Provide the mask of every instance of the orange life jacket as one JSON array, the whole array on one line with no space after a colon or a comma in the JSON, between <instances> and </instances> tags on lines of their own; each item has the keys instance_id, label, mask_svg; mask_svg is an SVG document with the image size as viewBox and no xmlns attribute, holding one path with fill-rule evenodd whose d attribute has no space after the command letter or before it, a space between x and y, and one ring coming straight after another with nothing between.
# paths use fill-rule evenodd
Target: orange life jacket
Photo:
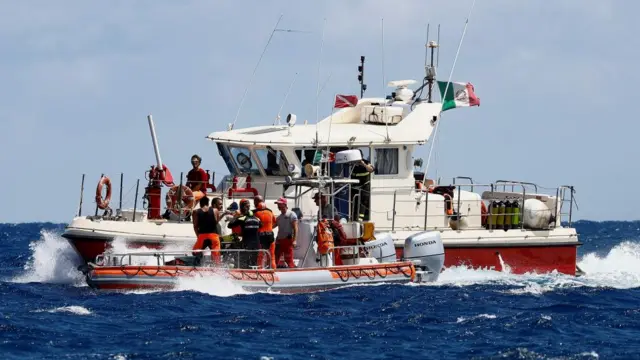
<instances>
[{"instance_id":1,"label":"orange life jacket","mask_svg":"<svg viewBox=\"0 0 640 360\"><path fill-rule=\"evenodd\" d=\"M333 250L334 246L333 233L327 220L324 219L318 222L318 233L317 237L318 247L318 252L323 255L327 254Z\"/></svg>"},{"instance_id":2,"label":"orange life jacket","mask_svg":"<svg viewBox=\"0 0 640 360\"><path fill-rule=\"evenodd\" d=\"M261 225L258 231L260 233L266 233L273 232L273 225L276 221L275 215L273 213L270 209L262 207L254 210L254 215L261 221Z\"/></svg>"}]
</instances>

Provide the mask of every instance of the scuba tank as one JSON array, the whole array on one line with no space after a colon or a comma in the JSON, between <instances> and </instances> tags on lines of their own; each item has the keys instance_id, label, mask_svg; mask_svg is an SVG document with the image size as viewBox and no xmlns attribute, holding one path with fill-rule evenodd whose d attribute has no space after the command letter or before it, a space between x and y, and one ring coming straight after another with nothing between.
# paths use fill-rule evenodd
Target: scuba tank
<instances>
[{"instance_id":1,"label":"scuba tank","mask_svg":"<svg viewBox=\"0 0 640 360\"><path fill-rule=\"evenodd\" d=\"M517 201L512 202L512 219L511 224L512 228L519 228L520 226L520 210L519 205Z\"/></svg>"},{"instance_id":2,"label":"scuba tank","mask_svg":"<svg viewBox=\"0 0 640 360\"><path fill-rule=\"evenodd\" d=\"M512 215L512 204L508 199L505 203L505 212L504 225L504 229L505 231L511 228L512 218L511 213Z\"/></svg>"},{"instance_id":3,"label":"scuba tank","mask_svg":"<svg viewBox=\"0 0 640 360\"><path fill-rule=\"evenodd\" d=\"M503 228L504 224L504 218L505 206L503 202L501 201L500 200L497 204L498 212L497 210L497 215L496 228Z\"/></svg>"},{"instance_id":4,"label":"scuba tank","mask_svg":"<svg viewBox=\"0 0 640 360\"><path fill-rule=\"evenodd\" d=\"M489 211L490 215L488 223L490 227L488 228L493 229L496 227L497 223L498 214L499 208L498 203L495 201L491 201L490 205L490 209Z\"/></svg>"}]
</instances>

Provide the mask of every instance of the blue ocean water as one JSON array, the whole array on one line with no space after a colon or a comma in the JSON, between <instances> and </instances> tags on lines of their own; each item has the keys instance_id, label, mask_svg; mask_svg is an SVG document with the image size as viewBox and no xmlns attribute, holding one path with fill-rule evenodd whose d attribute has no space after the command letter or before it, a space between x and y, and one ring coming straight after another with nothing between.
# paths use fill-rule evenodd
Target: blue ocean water
<instances>
[{"instance_id":1,"label":"blue ocean water","mask_svg":"<svg viewBox=\"0 0 640 360\"><path fill-rule=\"evenodd\" d=\"M551 359L640 358L640 222L579 222L575 223L584 244L579 251L579 265L588 275L578 278L561 275L521 275L461 268L447 269L436 284L359 286L311 294L291 295L246 292L222 281L191 281L172 291L111 293L94 291L86 286L80 273L75 269L80 260L60 235L64 224L0 224L0 354L3 359L39 358L48 359L188 359L195 358L232 359L343 359L450 358Z\"/></svg>"}]
</instances>

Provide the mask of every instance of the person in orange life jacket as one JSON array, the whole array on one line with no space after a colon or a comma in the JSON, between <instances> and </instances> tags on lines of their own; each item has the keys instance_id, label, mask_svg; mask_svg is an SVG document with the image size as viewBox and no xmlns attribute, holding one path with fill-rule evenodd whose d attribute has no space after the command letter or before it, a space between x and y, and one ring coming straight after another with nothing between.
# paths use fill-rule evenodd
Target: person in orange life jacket
<instances>
[{"instance_id":1,"label":"person in orange life jacket","mask_svg":"<svg viewBox=\"0 0 640 360\"><path fill-rule=\"evenodd\" d=\"M255 216L250 209L250 202L246 199L242 199L240 202L240 216L237 216L228 224L228 228L232 228L236 226L240 226L243 248L250 251L244 253L244 256L240 256L241 260L241 268L247 268L251 266L257 266L257 257L259 246L259 241L258 232L261 225L260 219Z\"/></svg>"},{"instance_id":2,"label":"person in orange life jacket","mask_svg":"<svg viewBox=\"0 0 640 360\"><path fill-rule=\"evenodd\" d=\"M201 160L202 160L200 156L195 154L191 157L191 161L193 168L188 172L186 186L192 190L195 201L199 201L202 197L206 196L207 188L208 175L204 169L200 168Z\"/></svg>"},{"instance_id":3,"label":"person in orange life jacket","mask_svg":"<svg viewBox=\"0 0 640 360\"><path fill-rule=\"evenodd\" d=\"M254 207L255 205L254 215L259 218L261 222L261 226L259 230L259 238L261 249L269 251L270 256L270 266L272 269L276 269L275 252L275 240L273 230L273 226L276 222L276 219L273 213L266 205L262 196L258 195L254 197ZM258 255L258 264L260 268L263 268L264 256L265 255L262 250Z\"/></svg>"},{"instance_id":4,"label":"person in orange life jacket","mask_svg":"<svg viewBox=\"0 0 640 360\"><path fill-rule=\"evenodd\" d=\"M294 268L295 264L293 260L293 252L296 242L298 231L298 219L296 214L292 211L288 210L287 199L281 196L275 203L276 203L281 214L276 219L276 224L273 226L278 228L278 232L276 240L275 259L278 264L281 255L284 254L284 258L285 262L289 268Z\"/></svg>"},{"instance_id":5,"label":"person in orange life jacket","mask_svg":"<svg viewBox=\"0 0 640 360\"><path fill-rule=\"evenodd\" d=\"M220 261L220 240L217 227L221 216L221 214L217 208L209 207L209 198L206 196L200 199L200 209L197 209L193 217L193 225L194 231L197 237L197 240L193 247L193 250L203 250L208 247L212 252L212 256L218 264ZM202 257L202 252L194 252L194 254L200 261Z\"/></svg>"}]
</instances>

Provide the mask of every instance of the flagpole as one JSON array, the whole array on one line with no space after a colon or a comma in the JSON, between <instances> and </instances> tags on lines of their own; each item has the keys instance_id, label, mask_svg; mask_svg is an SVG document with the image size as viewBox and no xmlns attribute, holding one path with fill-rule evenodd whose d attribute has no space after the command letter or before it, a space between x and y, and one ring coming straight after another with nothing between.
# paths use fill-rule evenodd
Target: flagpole
<instances>
[{"instance_id":1,"label":"flagpole","mask_svg":"<svg viewBox=\"0 0 640 360\"><path fill-rule=\"evenodd\" d=\"M319 113L318 106L319 108L319 103L320 81L320 72L322 60L323 49L324 41L324 37L326 22L326 17L323 21L323 27L321 41L320 55L318 63L317 76L317 81L316 104L316 146L318 146L318 131Z\"/></svg>"},{"instance_id":2,"label":"flagpole","mask_svg":"<svg viewBox=\"0 0 640 360\"><path fill-rule=\"evenodd\" d=\"M462 34L460 39L456 53L453 63L445 89L443 93L446 96L449 86L450 86L453 74L460 52L463 41L465 36L469 21L471 17L473 9L474 9L476 0L473 0L473 2L466 19ZM425 168L423 180L423 186L427 185L426 184L428 171L433 150L442 114L442 106L439 115L439 119L436 123L433 134L430 150L428 156L427 162ZM445 105L443 101L441 105ZM443 98L442 94L440 98Z\"/></svg>"}]
</instances>

